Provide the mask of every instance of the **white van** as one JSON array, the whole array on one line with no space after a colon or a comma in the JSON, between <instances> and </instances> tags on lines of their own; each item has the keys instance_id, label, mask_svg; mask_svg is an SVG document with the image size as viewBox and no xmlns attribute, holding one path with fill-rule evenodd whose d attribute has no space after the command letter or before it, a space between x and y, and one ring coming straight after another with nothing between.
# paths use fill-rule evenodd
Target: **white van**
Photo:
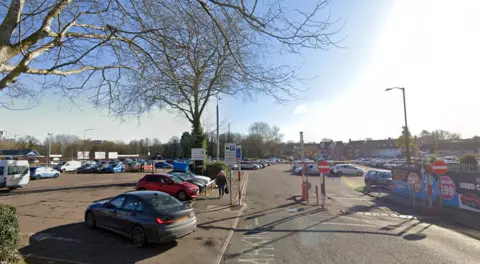
<instances>
[{"instance_id":1,"label":"white van","mask_svg":"<svg viewBox=\"0 0 480 264\"><path fill-rule=\"evenodd\" d=\"M61 169L60 167L61 172L68 172L75 171L82 166L82 161L76 161L72 160L67 162L63 165L62 164Z\"/></svg>"},{"instance_id":2,"label":"white van","mask_svg":"<svg viewBox=\"0 0 480 264\"><path fill-rule=\"evenodd\" d=\"M0 160L0 188L7 188L11 190L22 187L28 184L30 179L29 166L28 161L24 160Z\"/></svg>"}]
</instances>

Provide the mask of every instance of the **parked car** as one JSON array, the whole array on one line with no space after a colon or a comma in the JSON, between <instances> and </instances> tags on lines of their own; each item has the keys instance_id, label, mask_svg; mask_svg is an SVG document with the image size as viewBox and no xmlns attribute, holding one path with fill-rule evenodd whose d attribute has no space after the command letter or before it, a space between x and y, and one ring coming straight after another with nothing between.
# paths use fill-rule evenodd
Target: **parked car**
<instances>
[{"instance_id":1,"label":"parked car","mask_svg":"<svg viewBox=\"0 0 480 264\"><path fill-rule=\"evenodd\" d=\"M197 178L197 179L192 178L191 176L183 172L175 172L175 171L168 174L173 175L178 177L182 180L188 182L189 182L199 187L199 191L201 192L205 189L206 185L206 184L204 181Z\"/></svg>"},{"instance_id":2,"label":"parked car","mask_svg":"<svg viewBox=\"0 0 480 264\"><path fill-rule=\"evenodd\" d=\"M159 161L161 162L156 162L155 164L155 168L162 169L160 168L173 169L173 165L163 161Z\"/></svg>"},{"instance_id":3,"label":"parked car","mask_svg":"<svg viewBox=\"0 0 480 264\"><path fill-rule=\"evenodd\" d=\"M385 170L370 170L365 174L365 178L364 178L366 187L367 186L374 186L382 188L390 188L390 184L392 183L392 175L391 171Z\"/></svg>"},{"instance_id":4,"label":"parked car","mask_svg":"<svg viewBox=\"0 0 480 264\"><path fill-rule=\"evenodd\" d=\"M117 163L109 163L108 166L104 167L102 171L102 172L107 173L114 173L125 172L125 167L123 163L119 162Z\"/></svg>"},{"instance_id":5,"label":"parked car","mask_svg":"<svg viewBox=\"0 0 480 264\"><path fill-rule=\"evenodd\" d=\"M196 218L193 209L183 204L175 198L165 193L156 191L135 191L119 195L109 200L98 201L88 206L85 212L85 223L87 227L92 228L98 227L107 229L113 231L131 239L133 244L138 247L143 247L151 243L159 243L173 240L192 233L196 228Z\"/></svg>"},{"instance_id":6,"label":"parked car","mask_svg":"<svg viewBox=\"0 0 480 264\"><path fill-rule=\"evenodd\" d=\"M61 161L63 162L59 162L59 163L55 165L54 169L59 172L61 172L61 167L67 162L65 161Z\"/></svg>"},{"instance_id":7,"label":"parked car","mask_svg":"<svg viewBox=\"0 0 480 264\"><path fill-rule=\"evenodd\" d=\"M470 193L468 194L464 194L461 196L461 200L462 204L475 208L480 209L480 198L479 198L474 194Z\"/></svg>"},{"instance_id":8,"label":"parked car","mask_svg":"<svg viewBox=\"0 0 480 264\"><path fill-rule=\"evenodd\" d=\"M185 201L185 200L198 197L199 193L199 187L191 183L182 180L178 177L173 175L165 174L150 174L145 176L139 180L136 186L136 190L150 190L161 191L169 194L175 197L181 201Z\"/></svg>"},{"instance_id":9,"label":"parked car","mask_svg":"<svg viewBox=\"0 0 480 264\"><path fill-rule=\"evenodd\" d=\"M13 190L24 186L28 184L30 180L29 165L28 161L24 160L0 160L0 188L8 188L9 190Z\"/></svg>"},{"instance_id":10,"label":"parked car","mask_svg":"<svg viewBox=\"0 0 480 264\"><path fill-rule=\"evenodd\" d=\"M257 164L251 162L247 162L243 161L241 163L240 161L240 166L242 170L249 169L256 170L261 168L261 166Z\"/></svg>"},{"instance_id":11,"label":"parked car","mask_svg":"<svg viewBox=\"0 0 480 264\"><path fill-rule=\"evenodd\" d=\"M46 167L30 167L30 178L32 179L51 178L56 178L60 176L60 172L52 168L48 167L44 166Z\"/></svg>"},{"instance_id":12,"label":"parked car","mask_svg":"<svg viewBox=\"0 0 480 264\"><path fill-rule=\"evenodd\" d=\"M332 170L333 173L339 176L344 175L354 175L361 176L365 174L365 170L356 166L348 164L338 164L334 166Z\"/></svg>"},{"instance_id":13,"label":"parked car","mask_svg":"<svg viewBox=\"0 0 480 264\"><path fill-rule=\"evenodd\" d=\"M77 174L92 173L99 173L99 165L95 164L86 164L77 169Z\"/></svg>"},{"instance_id":14,"label":"parked car","mask_svg":"<svg viewBox=\"0 0 480 264\"><path fill-rule=\"evenodd\" d=\"M68 161L63 165L60 167L61 172L66 172L75 171L82 166L82 162L80 161Z\"/></svg>"},{"instance_id":15,"label":"parked car","mask_svg":"<svg viewBox=\"0 0 480 264\"><path fill-rule=\"evenodd\" d=\"M171 174L177 172L184 173L186 174L195 180L199 180L205 183L206 184L208 184L213 180L206 176L197 175L194 173L188 170L173 170L169 172L166 174Z\"/></svg>"}]
</instances>

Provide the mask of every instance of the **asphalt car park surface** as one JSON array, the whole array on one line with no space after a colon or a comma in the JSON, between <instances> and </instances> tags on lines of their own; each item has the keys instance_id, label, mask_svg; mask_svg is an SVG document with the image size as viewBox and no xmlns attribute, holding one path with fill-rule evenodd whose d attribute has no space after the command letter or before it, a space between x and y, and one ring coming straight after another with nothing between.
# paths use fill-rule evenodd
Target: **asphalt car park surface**
<instances>
[{"instance_id":1,"label":"asphalt car park surface","mask_svg":"<svg viewBox=\"0 0 480 264\"><path fill-rule=\"evenodd\" d=\"M55 179L48 179L32 181L27 187L10 192L0 191L0 203L13 204L17 209L20 223L21 239L18 250L25 256L33 256L27 260L34 259L52 260L50 263L178 263L210 263L217 257L227 232L213 232L204 229L200 229L176 241L164 244L153 244L146 248L137 248L133 246L130 240L108 231L97 229L89 230L84 223L84 215L86 207L94 201L103 200L134 189L136 183L146 173L96 174L70 174L66 173ZM205 214L198 214L196 222L209 221L211 215ZM225 221L226 226L231 225Z\"/></svg>"}]
</instances>

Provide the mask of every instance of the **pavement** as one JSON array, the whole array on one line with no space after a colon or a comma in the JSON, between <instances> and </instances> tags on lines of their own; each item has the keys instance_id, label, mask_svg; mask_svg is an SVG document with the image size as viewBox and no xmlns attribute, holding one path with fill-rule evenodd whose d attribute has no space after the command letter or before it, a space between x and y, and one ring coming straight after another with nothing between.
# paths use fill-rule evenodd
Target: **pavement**
<instances>
[{"instance_id":1,"label":"pavement","mask_svg":"<svg viewBox=\"0 0 480 264\"><path fill-rule=\"evenodd\" d=\"M46 263L177 263L189 263L210 264L220 257L225 247L224 242L229 234L228 230L218 231L200 227L193 233L171 243L154 245L141 249L133 247L129 239L124 238L108 231L98 229L92 230L85 227L83 221L85 208L94 201L108 198L133 189L136 183L144 174L87 175L65 174L59 178L34 181L27 187L13 192L1 192L0 197L0 202L16 206L20 224L21 238L19 245L19 250L25 257L27 263L41 264ZM226 229L231 227L240 208L236 205L231 207L228 195L218 200L218 193L215 189L207 191L208 196L203 196L189 203L195 210L197 217L198 225L216 220L216 225ZM232 188L234 202L237 197L239 185L237 178L233 178Z\"/></svg>"},{"instance_id":2,"label":"pavement","mask_svg":"<svg viewBox=\"0 0 480 264\"><path fill-rule=\"evenodd\" d=\"M331 198L325 208L311 204L306 204L299 201L301 177L292 175L288 171L288 166L276 165L263 170L251 172L249 177L244 209L236 226L232 228L233 234L228 247L221 261L223 263L387 263L477 263L480 258L480 245L479 241L454 230L436 224L434 218L418 216L404 213L401 206L395 207L390 204L355 191L348 177L329 177L326 182L327 195ZM212 223L209 228L220 230L225 228ZM310 180L314 183L319 179L311 176Z\"/></svg>"}]
</instances>

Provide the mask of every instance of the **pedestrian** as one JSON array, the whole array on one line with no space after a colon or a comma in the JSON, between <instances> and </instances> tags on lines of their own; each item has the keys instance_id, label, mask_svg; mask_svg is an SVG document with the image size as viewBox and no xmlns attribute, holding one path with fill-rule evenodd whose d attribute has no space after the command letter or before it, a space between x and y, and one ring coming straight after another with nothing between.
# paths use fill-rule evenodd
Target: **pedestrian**
<instances>
[{"instance_id":1,"label":"pedestrian","mask_svg":"<svg viewBox=\"0 0 480 264\"><path fill-rule=\"evenodd\" d=\"M215 180L217 187L218 185L219 191L219 198L221 198L224 196L226 184L227 182L226 178L225 173L222 169L218 174Z\"/></svg>"}]
</instances>

